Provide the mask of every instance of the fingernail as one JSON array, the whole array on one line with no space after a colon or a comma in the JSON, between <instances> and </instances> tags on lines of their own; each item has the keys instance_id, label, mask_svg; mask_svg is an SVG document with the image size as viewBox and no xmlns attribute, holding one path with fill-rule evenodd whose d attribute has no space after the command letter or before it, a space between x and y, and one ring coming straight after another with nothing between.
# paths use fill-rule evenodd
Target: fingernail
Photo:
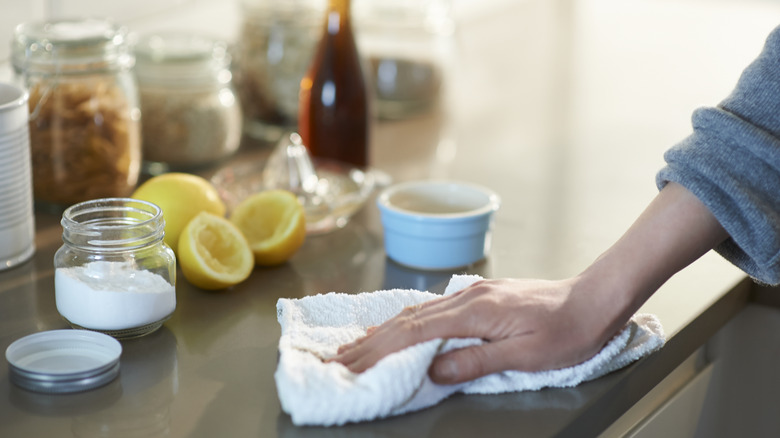
<instances>
[{"instance_id":1,"label":"fingernail","mask_svg":"<svg viewBox=\"0 0 780 438\"><path fill-rule=\"evenodd\" d=\"M435 362L433 370L433 374L432 379L437 382L442 382L442 383L456 380L458 376L458 367L457 363L453 360L449 359L443 359Z\"/></svg>"}]
</instances>

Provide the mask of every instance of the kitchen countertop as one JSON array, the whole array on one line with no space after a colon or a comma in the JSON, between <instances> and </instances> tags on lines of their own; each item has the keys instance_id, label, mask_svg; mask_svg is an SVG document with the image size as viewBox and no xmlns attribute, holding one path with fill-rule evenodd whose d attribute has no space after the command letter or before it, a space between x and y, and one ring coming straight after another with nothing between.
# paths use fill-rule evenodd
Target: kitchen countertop
<instances>
[{"instance_id":1,"label":"kitchen countertop","mask_svg":"<svg viewBox=\"0 0 780 438\"><path fill-rule=\"evenodd\" d=\"M485 276L557 278L578 273L622 233L656 193L653 175L663 165L662 152L690 131L690 113L696 106L716 103L729 92L743 67L758 53L780 7L764 2L536 1L511 3L464 21L456 36L459 56L449 74L446 110L403 121L377 123L373 132L373 163L398 181L421 178L462 179L489 186L502 196L488 259L461 271ZM343 230L310 238L289 262L277 268L256 268L248 281L224 292L207 292L191 287L180 274L177 283L177 311L161 330L143 338L124 341L120 378L97 390L71 395L42 395L23 390L10 383L5 365L0 367L0 436L119 436L280 436L284 437L487 436L595 436L604 430L689 356L751 299L754 287L744 274L714 254L708 254L666 283L641 309L658 315L670 339L662 350L624 369L575 388L486 396L455 396L427 410L384 420L329 429L295 427L280 408L273 379L280 331L274 310L277 299L334 291L354 293L396 287L441 291L452 272L421 272L399 266L385 257L378 214L372 199ZM36 254L31 261L0 274L0 350L26 334L67 327L55 309L52 258L61 241L58 214L36 213ZM247 143L236 160L263 160L269 148Z\"/></svg>"}]
</instances>

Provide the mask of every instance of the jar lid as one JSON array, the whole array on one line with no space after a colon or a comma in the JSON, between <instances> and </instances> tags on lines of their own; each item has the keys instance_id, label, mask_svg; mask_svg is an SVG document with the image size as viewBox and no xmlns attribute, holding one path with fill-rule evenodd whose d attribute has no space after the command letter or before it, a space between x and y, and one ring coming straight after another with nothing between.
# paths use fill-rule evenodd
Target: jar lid
<instances>
[{"instance_id":1,"label":"jar lid","mask_svg":"<svg viewBox=\"0 0 780 438\"><path fill-rule=\"evenodd\" d=\"M123 348L116 339L101 333L84 330L75 330L65 329L40 332L20 338L12 343L6 350L6 358L9 364L9 376L11 381L23 388L33 391L47 393L66 393L83 391L96 388L106 384L115 378L119 372L119 359Z\"/></svg>"},{"instance_id":2,"label":"jar lid","mask_svg":"<svg viewBox=\"0 0 780 438\"><path fill-rule=\"evenodd\" d=\"M127 30L108 20L89 18L80 19L21 23L16 27L12 44L12 63L18 71L38 71L60 73L76 72L86 70L113 69L118 68L123 69L132 67L133 58L128 49Z\"/></svg>"},{"instance_id":3,"label":"jar lid","mask_svg":"<svg viewBox=\"0 0 780 438\"><path fill-rule=\"evenodd\" d=\"M134 54L137 61L135 72L140 82L153 81L164 81L174 85L180 84L185 81L213 78L221 73L230 73L225 69L231 64L226 42L201 35L186 33L160 33L142 36L133 48ZM217 79L225 82L229 81L230 77Z\"/></svg>"}]
</instances>

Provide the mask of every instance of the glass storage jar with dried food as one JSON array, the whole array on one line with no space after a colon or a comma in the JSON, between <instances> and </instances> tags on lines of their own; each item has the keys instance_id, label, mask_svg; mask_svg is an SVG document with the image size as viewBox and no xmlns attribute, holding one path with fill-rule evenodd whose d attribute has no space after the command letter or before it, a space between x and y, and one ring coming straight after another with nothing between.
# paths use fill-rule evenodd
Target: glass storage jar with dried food
<instances>
[{"instance_id":1,"label":"glass storage jar with dried food","mask_svg":"<svg viewBox=\"0 0 780 438\"><path fill-rule=\"evenodd\" d=\"M298 109L298 96L300 83L310 64L315 49L321 36L324 3L320 0L241 0L243 23L235 48L233 69L244 116L243 132L249 137L264 142L276 143L286 132L297 129Z\"/></svg>"},{"instance_id":2,"label":"glass storage jar with dried food","mask_svg":"<svg viewBox=\"0 0 780 438\"><path fill-rule=\"evenodd\" d=\"M142 117L142 136L144 167L148 173L154 174L172 170L187 170L211 164L230 155L238 149L241 137L241 110L232 87L232 75L229 69L230 60L225 43L205 36L183 33L152 34L142 37L134 48L136 63L134 70L138 84Z\"/></svg>"},{"instance_id":3,"label":"glass storage jar with dried food","mask_svg":"<svg viewBox=\"0 0 780 438\"><path fill-rule=\"evenodd\" d=\"M137 337L156 331L174 312L176 305L175 288L176 264L174 252L163 242L164 226L162 211L156 204L129 198L103 198L78 203L66 209L62 216L63 244L54 255L55 302L58 312L75 328L83 328L108 334L117 338Z\"/></svg>"},{"instance_id":4,"label":"glass storage jar with dried food","mask_svg":"<svg viewBox=\"0 0 780 438\"><path fill-rule=\"evenodd\" d=\"M46 22L30 22L17 25L12 44L12 63L17 77L29 91L30 125L34 196L36 201L56 205L68 205L89 199L130 195L137 182L141 161L140 116L135 80L130 70L135 60L129 51L125 29L107 20L95 19L77 19Z\"/></svg>"},{"instance_id":5,"label":"glass storage jar with dried food","mask_svg":"<svg viewBox=\"0 0 780 438\"><path fill-rule=\"evenodd\" d=\"M453 65L456 53L455 23L451 0L362 0L355 2L353 13L361 52L368 61L369 73L369 83L373 88L377 116L381 119L392 120L409 118L437 109L447 86L446 76L456 71Z\"/></svg>"}]
</instances>

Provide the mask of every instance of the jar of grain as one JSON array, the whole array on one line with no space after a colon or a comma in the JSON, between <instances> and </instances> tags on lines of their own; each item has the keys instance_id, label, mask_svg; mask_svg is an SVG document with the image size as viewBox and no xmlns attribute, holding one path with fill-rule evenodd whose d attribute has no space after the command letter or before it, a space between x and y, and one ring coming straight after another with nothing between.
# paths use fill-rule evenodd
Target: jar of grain
<instances>
[{"instance_id":1,"label":"jar of grain","mask_svg":"<svg viewBox=\"0 0 780 438\"><path fill-rule=\"evenodd\" d=\"M325 2L317 0L288 0L284 1L262 0L240 0L242 24L233 52L234 56L233 70L244 116L243 131L246 136L261 143L276 144L286 132L297 130L299 93L300 83L310 64L316 47L321 37Z\"/></svg>"},{"instance_id":2,"label":"jar of grain","mask_svg":"<svg viewBox=\"0 0 780 438\"><path fill-rule=\"evenodd\" d=\"M131 70L135 61L128 47L125 29L105 20L97 19L79 19L45 22L28 22L16 27L12 44L12 62L17 79L29 90L30 125L34 199L40 203L64 206L90 199L130 195L137 182L141 161L140 112L137 102L137 89Z\"/></svg>"},{"instance_id":3,"label":"jar of grain","mask_svg":"<svg viewBox=\"0 0 780 438\"><path fill-rule=\"evenodd\" d=\"M232 87L232 75L229 68L230 60L225 43L205 36L182 33L170 33L143 36L133 49L137 62L134 70L139 87L141 111L143 117L142 128L144 167L148 173L153 174L174 170L189 170L213 164L219 160L228 157L238 149L241 137L241 110Z\"/></svg>"}]
</instances>

